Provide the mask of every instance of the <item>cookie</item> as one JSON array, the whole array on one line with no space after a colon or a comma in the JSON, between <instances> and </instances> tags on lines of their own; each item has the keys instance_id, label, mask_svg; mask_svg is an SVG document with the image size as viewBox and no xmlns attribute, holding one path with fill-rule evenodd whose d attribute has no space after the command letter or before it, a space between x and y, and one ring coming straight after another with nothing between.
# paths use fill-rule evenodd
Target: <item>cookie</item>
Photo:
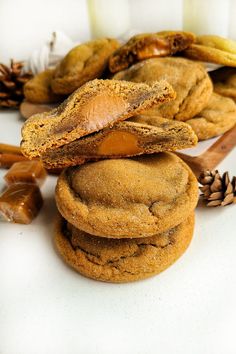
<instances>
[{"instance_id":1,"label":"cookie","mask_svg":"<svg viewBox=\"0 0 236 354\"><path fill-rule=\"evenodd\" d=\"M134 121L126 121L116 124L110 128L106 128L98 132L83 138L81 138L45 153L40 156L46 168L62 168L79 164L87 159L115 158L133 156L137 155L154 153L164 151L172 151L192 147L197 144L197 138L190 126L185 123L166 119L160 117L152 118L144 115L131 118Z\"/></svg>"},{"instance_id":2,"label":"cookie","mask_svg":"<svg viewBox=\"0 0 236 354\"><path fill-rule=\"evenodd\" d=\"M166 81L156 82L149 85L141 83L141 84L111 80L97 80L99 79L88 82L76 91L65 101L57 108L51 111L36 115L29 118L24 125L22 131L22 140L21 145L22 151L27 157L31 158L39 156L47 150L53 149L76 140L83 136L90 134L108 126L112 126L116 122L124 120L156 104L168 101L176 96L172 88Z\"/></svg>"},{"instance_id":3,"label":"cookie","mask_svg":"<svg viewBox=\"0 0 236 354\"><path fill-rule=\"evenodd\" d=\"M58 104L38 104L32 103L26 100L24 100L20 105L20 113L22 118L27 119L31 117L33 115L50 111L58 106Z\"/></svg>"},{"instance_id":4,"label":"cookie","mask_svg":"<svg viewBox=\"0 0 236 354\"><path fill-rule=\"evenodd\" d=\"M161 116L165 118L184 121L193 117L201 111L207 104L212 93L212 83L204 67L200 64L183 58L171 57L167 58L161 58L149 59L136 64L129 68L114 75L114 79L119 80L125 80L135 82L142 82L151 83L156 80L160 80L165 79L172 85L176 93L176 99L171 102L166 103L145 113L155 117L156 116Z\"/></svg>"},{"instance_id":5,"label":"cookie","mask_svg":"<svg viewBox=\"0 0 236 354\"><path fill-rule=\"evenodd\" d=\"M139 34L132 37L127 43L120 47L110 56L109 61L109 70L113 73L123 70L127 68L135 63L148 58L157 57L170 56L189 47L190 44L194 42L195 38L194 34L189 32L175 31L162 31L164 32L155 33Z\"/></svg>"},{"instance_id":6,"label":"cookie","mask_svg":"<svg viewBox=\"0 0 236 354\"><path fill-rule=\"evenodd\" d=\"M235 125L236 121L236 106L235 102L231 99L226 97L221 96L215 93L214 92L206 108L198 115L192 119L185 122L190 124L193 129L198 137L199 140L209 139L224 133L230 129Z\"/></svg>"},{"instance_id":7,"label":"cookie","mask_svg":"<svg viewBox=\"0 0 236 354\"><path fill-rule=\"evenodd\" d=\"M77 229L58 216L57 224L56 224L54 240L58 251L64 261L77 271L87 277L102 281L118 283L139 280L158 274L174 263L185 251L189 245L192 238L194 226L194 215L192 212L191 215L179 225L163 233L151 237L127 239L124 240L98 237L90 235L82 231Z\"/></svg>"},{"instance_id":8,"label":"cookie","mask_svg":"<svg viewBox=\"0 0 236 354\"><path fill-rule=\"evenodd\" d=\"M198 187L196 179L189 167L179 158L171 153L159 153L152 155L142 156L134 158L112 159L103 160L65 169L58 179L56 189L55 196L58 209L64 218L76 227L88 233L99 236L119 238L151 236L166 231L180 223L194 210L198 199Z\"/></svg>"},{"instance_id":9,"label":"cookie","mask_svg":"<svg viewBox=\"0 0 236 354\"><path fill-rule=\"evenodd\" d=\"M181 53L187 58L201 61L209 62L222 65L236 67L236 42L232 40L218 36L210 35L204 35L196 37L196 42L192 44L185 50Z\"/></svg>"},{"instance_id":10,"label":"cookie","mask_svg":"<svg viewBox=\"0 0 236 354\"><path fill-rule=\"evenodd\" d=\"M118 41L114 39L104 38L100 39L97 39L80 45L72 49L59 64L55 70L55 73L51 83L53 91L58 94L70 94L85 83L96 78L100 78L107 65L108 59L109 57L120 45Z\"/></svg>"},{"instance_id":11,"label":"cookie","mask_svg":"<svg viewBox=\"0 0 236 354\"><path fill-rule=\"evenodd\" d=\"M236 70L235 68L227 67L223 67L223 68L216 70L211 73L211 77L213 81L214 85L214 91L219 94L223 96L231 98L235 101L236 101Z\"/></svg>"},{"instance_id":12,"label":"cookie","mask_svg":"<svg viewBox=\"0 0 236 354\"><path fill-rule=\"evenodd\" d=\"M35 76L24 85L24 95L25 97L29 102L42 104L45 103L52 103L59 102L63 100L63 96L55 94L52 90L51 87L51 80L54 74L54 70L52 70L48 69L40 73Z\"/></svg>"}]
</instances>

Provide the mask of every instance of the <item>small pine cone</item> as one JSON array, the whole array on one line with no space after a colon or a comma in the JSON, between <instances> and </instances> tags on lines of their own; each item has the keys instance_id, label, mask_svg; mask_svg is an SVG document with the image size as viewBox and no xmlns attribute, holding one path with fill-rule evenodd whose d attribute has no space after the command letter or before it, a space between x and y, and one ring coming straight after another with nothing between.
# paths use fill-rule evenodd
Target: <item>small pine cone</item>
<instances>
[{"instance_id":1,"label":"small pine cone","mask_svg":"<svg viewBox=\"0 0 236 354\"><path fill-rule=\"evenodd\" d=\"M17 108L24 98L23 87L28 80L32 78L32 74L28 72L26 73L22 71L24 66L22 62L14 62L12 59L9 67L5 65L0 63L0 107L9 108Z\"/></svg>"},{"instance_id":2,"label":"small pine cone","mask_svg":"<svg viewBox=\"0 0 236 354\"><path fill-rule=\"evenodd\" d=\"M222 177L217 170L213 171L206 170L201 173L198 180L202 186L199 187L202 193L202 197L207 201L207 206L225 206L229 204L236 203L236 178L235 176L230 180L228 172L225 172Z\"/></svg>"}]
</instances>

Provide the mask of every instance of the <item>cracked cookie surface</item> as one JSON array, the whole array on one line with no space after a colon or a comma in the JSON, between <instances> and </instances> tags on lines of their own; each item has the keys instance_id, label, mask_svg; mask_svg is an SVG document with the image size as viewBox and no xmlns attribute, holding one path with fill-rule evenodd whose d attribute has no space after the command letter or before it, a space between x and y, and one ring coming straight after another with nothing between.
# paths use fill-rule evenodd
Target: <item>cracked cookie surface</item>
<instances>
[{"instance_id":1,"label":"cracked cookie surface","mask_svg":"<svg viewBox=\"0 0 236 354\"><path fill-rule=\"evenodd\" d=\"M232 99L213 93L211 98L207 106L195 117L185 122L190 125L197 135L199 140L203 140L212 138L226 132L233 127L236 123L236 104Z\"/></svg>"},{"instance_id":2,"label":"cracked cookie surface","mask_svg":"<svg viewBox=\"0 0 236 354\"><path fill-rule=\"evenodd\" d=\"M157 154L126 159L115 159L103 160L65 169L58 179L55 195L57 206L62 216L77 228L94 235L108 237L119 238L151 236L165 231L182 222L195 208L198 198L198 187L196 179L189 167L179 158L171 153L159 153Z\"/></svg>"},{"instance_id":3,"label":"cracked cookie surface","mask_svg":"<svg viewBox=\"0 0 236 354\"><path fill-rule=\"evenodd\" d=\"M236 45L235 41L230 39L214 35L201 35L196 38L195 43L191 44L187 49L182 52L183 55L191 59L196 60L218 64L226 66L236 67Z\"/></svg>"},{"instance_id":4,"label":"cracked cookie surface","mask_svg":"<svg viewBox=\"0 0 236 354\"><path fill-rule=\"evenodd\" d=\"M156 58L143 61L134 65L128 69L115 74L113 78L117 80L125 80L135 82L143 82L150 83L156 80L164 79L171 84L176 93L176 98L171 102L165 103L158 107L155 107L145 112L145 114L149 114L153 116L161 116L165 118L184 121L191 118L200 112L207 104L212 93L212 83L204 67L200 64L193 61L182 58L173 57L169 58Z\"/></svg>"},{"instance_id":5,"label":"cracked cookie surface","mask_svg":"<svg viewBox=\"0 0 236 354\"><path fill-rule=\"evenodd\" d=\"M125 282L143 279L152 276L161 272L167 268L177 260L184 252L188 246L192 238L194 223L194 215L193 213L179 225L163 233L151 237L127 239L117 239L105 238L93 236L75 228L74 226L68 223L59 215L55 230L55 242L57 249L63 260L78 272L88 277L98 280L110 282Z\"/></svg>"},{"instance_id":6,"label":"cracked cookie surface","mask_svg":"<svg viewBox=\"0 0 236 354\"><path fill-rule=\"evenodd\" d=\"M119 43L116 39L103 38L101 39L97 39L80 45L72 49L57 66L54 76L52 79L51 84L53 91L58 94L70 94L82 85L88 81L96 78L100 78L106 67L109 56L119 47Z\"/></svg>"}]
</instances>

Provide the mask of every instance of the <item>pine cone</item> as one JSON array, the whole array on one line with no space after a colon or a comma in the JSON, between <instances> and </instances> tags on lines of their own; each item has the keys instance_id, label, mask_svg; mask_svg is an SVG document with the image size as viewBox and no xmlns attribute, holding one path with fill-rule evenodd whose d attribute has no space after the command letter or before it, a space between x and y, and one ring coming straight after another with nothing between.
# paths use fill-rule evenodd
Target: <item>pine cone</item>
<instances>
[{"instance_id":1,"label":"pine cone","mask_svg":"<svg viewBox=\"0 0 236 354\"><path fill-rule=\"evenodd\" d=\"M225 206L232 203L236 203L236 177L234 176L230 182L230 180L228 172L225 172L222 177L217 170L213 171L206 170L200 174L198 181L203 186L199 187L202 193L203 198L208 202L206 206Z\"/></svg>"},{"instance_id":2,"label":"pine cone","mask_svg":"<svg viewBox=\"0 0 236 354\"><path fill-rule=\"evenodd\" d=\"M11 61L10 67L0 63L0 108L3 107L15 108L19 106L24 97L23 90L23 86L28 80L32 78L32 74L28 72L23 74L23 66L24 66L22 62L14 62L12 59Z\"/></svg>"}]
</instances>

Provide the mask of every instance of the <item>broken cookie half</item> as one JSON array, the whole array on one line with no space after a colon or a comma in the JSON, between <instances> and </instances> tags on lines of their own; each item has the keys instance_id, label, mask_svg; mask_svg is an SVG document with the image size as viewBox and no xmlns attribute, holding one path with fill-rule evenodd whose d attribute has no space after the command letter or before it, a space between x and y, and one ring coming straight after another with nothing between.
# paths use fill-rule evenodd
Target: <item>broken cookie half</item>
<instances>
[{"instance_id":1,"label":"broken cookie half","mask_svg":"<svg viewBox=\"0 0 236 354\"><path fill-rule=\"evenodd\" d=\"M132 37L129 41L119 48L110 56L109 61L109 68L112 73L115 73L120 71L126 69L135 63L147 59L157 57L163 57L170 56L187 48L195 41L195 36L192 32L174 31L163 31L156 33L149 33L139 34Z\"/></svg>"},{"instance_id":2,"label":"broken cookie half","mask_svg":"<svg viewBox=\"0 0 236 354\"><path fill-rule=\"evenodd\" d=\"M111 126L120 121L127 119L148 109L155 105L170 101L175 98L175 93L172 87L165 81L155 82L151 84L135 83L123 81L109 80L100 80L96 79L87 83L77 90L57 108L51 111L40 114L36 114L27 120L22 129L22 138L21 147L22 151L27 157L32 158L36 157L70 143L85 136Z\"/></svg>"},{"instance_id":3,"label":"broken cookie half","mask_svg":"<svg viewBox=\"0 0 236 354\"><path fill-rule=\"evenodd\" d=\"M70 143L44 153L41 157L44 164L48 169L58 167L62 168L70 166L75 166L83 163L87 160L95 159L114 158L120 158L144 154L148 154L166 151L172 151L191 147L197 144L197 138L191 127L185 123L170 120L159 117L153 118L143 115L134 117L133 116L132 121L127 121L118 123L111 128L106 128L98 132L76 140Z\"/></svg>"}]
</instances>

